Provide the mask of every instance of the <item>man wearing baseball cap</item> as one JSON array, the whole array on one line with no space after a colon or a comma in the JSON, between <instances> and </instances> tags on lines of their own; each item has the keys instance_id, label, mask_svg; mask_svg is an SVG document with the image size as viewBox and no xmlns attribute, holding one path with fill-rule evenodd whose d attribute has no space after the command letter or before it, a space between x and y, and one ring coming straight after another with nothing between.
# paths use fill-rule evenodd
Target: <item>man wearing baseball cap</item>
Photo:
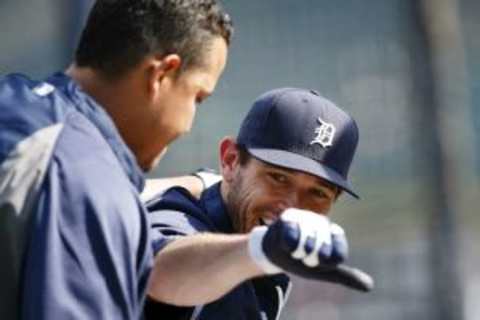
<instances>
[{"instance_id":1,"label":"man wearing baseball cap","mask_svg":"<svg viewBox=\"0 0 480 320\"><path fill-rule=\"evenodd\" d=\"M289 273L315 280L329 281L362 291L370 291L374 282L366 273L343 264L348 254L348 246L344 230L328 218L332 206L342 191L358 198L348 179L348 173L358 142L358 128L350 116L315 91L292 88L283 88L268 92L258 98L243 122L236 139L226 138L220 142L220 158L223 181L205 190L198 201L183 188L172 188L161 197L150 202L149 207L156 259L149 286L150 301L146 308L146 319L164 318L173 319L277 319L290 291Z\"/></svg>"}]
</instances>

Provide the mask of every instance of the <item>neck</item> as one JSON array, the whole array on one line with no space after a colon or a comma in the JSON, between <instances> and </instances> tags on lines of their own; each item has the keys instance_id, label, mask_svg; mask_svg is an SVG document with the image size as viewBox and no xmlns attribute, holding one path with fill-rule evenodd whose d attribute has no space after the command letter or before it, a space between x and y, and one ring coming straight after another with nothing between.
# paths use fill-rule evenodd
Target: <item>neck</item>
<instances>
[{"instance_id":1,"label":"neck","mask_svg":"<svg viewBox=\"0 0 480 320\"><path fill-rule=\"evenodd\" d=\"M145 169L144 162L141 156L142 145L138 142L141 141L146 137L139 137L139 133L134 130L138 127L134 114L130 114L135 104L135 97L131 90L129 81L126 77L115 80L108 79L92 68L79 67L75 65L72 65L64 72L71 77L82 89L86 93L96 101L109 115L113 121L124 141L135 155L140 166Z\"/></svg>"},{"instance_id":2,"label":"neck","mask_svg":"<svg viewBox=\"0 0 480 320\"><path fill-rule=\"evenodd\" d=\"M114 82L109 81L94 70L90 68L77 67L76 65L72 65L64 72L71 77L82 89L86 93L91 97L110 114L111 118L115 118L116 111L120 109L119 106L121 99L117 102L117 96L114 92L118 91L117 86Z\"/></svg>"},{"instance_id":3,"label":"neck","mask_svg":"<svg viewBox=\"0 0 480 320\"><path fill-rule=\"evenodd\" d=\"M228 184L224 179L220 184L220 193L223 201L226 205L228 202L227 203L228 198Z\"/></svg>"}]
</instances>

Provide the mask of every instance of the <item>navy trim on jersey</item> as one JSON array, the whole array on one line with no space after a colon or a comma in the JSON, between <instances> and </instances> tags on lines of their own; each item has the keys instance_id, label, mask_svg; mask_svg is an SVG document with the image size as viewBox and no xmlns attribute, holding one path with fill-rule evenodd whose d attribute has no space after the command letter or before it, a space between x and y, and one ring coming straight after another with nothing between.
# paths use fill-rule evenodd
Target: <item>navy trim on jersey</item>
<instances>
[{"instance_id":1,"label":"navy trim on jersey","mask_svg":"<svg viewBox=\"0 0 480 320\"><path fill-rule=\"evenodd\" d=\"M46 320L51 319L141 319L148 280L153 261L146 211L138 195L143 188L144 176L133 154L124 142L106 111L79 88L73 80L64 74L59 73L43 81L35 81L17 73L0 78L0 257L2 263L0 267L0 319Z\"/></svg>"}]
</instances>

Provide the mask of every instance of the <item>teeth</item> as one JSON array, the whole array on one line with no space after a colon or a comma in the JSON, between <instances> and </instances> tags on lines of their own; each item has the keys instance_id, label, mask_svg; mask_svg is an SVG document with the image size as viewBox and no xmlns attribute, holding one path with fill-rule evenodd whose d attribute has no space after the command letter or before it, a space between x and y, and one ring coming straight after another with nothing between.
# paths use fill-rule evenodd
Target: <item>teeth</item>
<instances>
[{"instance_id":1,"label":"teeth","mask_svg":"<svg viewBox=\"0 0 480 320\"><path fill-rule=\"evenodd\" d=\"M269 218L263 218L261 219L262 221L265 225L269 225L273 223L274 220Z\"/></svg>"}]
</instances>

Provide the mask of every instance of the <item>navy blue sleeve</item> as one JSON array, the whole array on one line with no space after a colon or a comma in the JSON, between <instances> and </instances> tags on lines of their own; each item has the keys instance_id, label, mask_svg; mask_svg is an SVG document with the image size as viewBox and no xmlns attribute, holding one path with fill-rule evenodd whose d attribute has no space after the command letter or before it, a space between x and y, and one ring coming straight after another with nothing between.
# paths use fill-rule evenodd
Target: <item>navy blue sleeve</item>
<instances>
[{"instance_id":1,"label":"navy blue sleeve","mask_svg":"<svg viewBox=\"0 0 480 320\"><path fill-rule=\"evenodd\" d=\"M152 264L152 256L146 212L136 192L109 147L96 130L77 117L68 123L61 133L35 210L35 218L32 222L31 236L25 259L23 290L22 318L39 320L56 319L140 319L142 312L148 277Z\"/></svg>"},{"instance_id":2,"label":"navy blue sleeve","mask_svg":"<svg viewBox=\"0 0 480 320\"><path fill-rule=\"evenodd\" d=\"M207 229L205 224L193 217L181 211L164 209L162 209L149 212L149 217L152 235L152 242L154 253L156 253L160 250L167 244L181 236L192 235Z\"/></svg>"},{"instance_id":3,"label":"navy blue sleeve","mask_svg":"<svg viewBox=\"0 0 480 320\"><path fill-rule=\"evenodd\" d=\"M146 205L152 234L152 241L153 249L155 254L167 244L181 236L193 235L200 232L211 231L213 227L205 215L200 203L186 189L179 187L175 187L167 190L163 193L155 198L148 201Z\"/></svg>"},{"instance_id":4,"label":"navy blue sleeve","mask_svg":"<svg viewBox=\"0 0 480 320\"><path fill-rule=\"evenodd\" d=\"M168 244L180 237L191 235L208 230L207 224L192 216L192 212L186 213L189 210L188 201L184 202L179 199L185 199L184 197L176 198L176 192L170 189L166 194L169 199L165 199L165 194L159 198L151 201L148 206L149 212L149 218L151 229L153 250L155 254L161 250ZM151 299L147 299L144 311L145 320L171 319L186 320L190 319L195 307L180 307L159 302ZM171 206L172 195L177 200L175 205Z\"/></svg>"}]
</instances>

